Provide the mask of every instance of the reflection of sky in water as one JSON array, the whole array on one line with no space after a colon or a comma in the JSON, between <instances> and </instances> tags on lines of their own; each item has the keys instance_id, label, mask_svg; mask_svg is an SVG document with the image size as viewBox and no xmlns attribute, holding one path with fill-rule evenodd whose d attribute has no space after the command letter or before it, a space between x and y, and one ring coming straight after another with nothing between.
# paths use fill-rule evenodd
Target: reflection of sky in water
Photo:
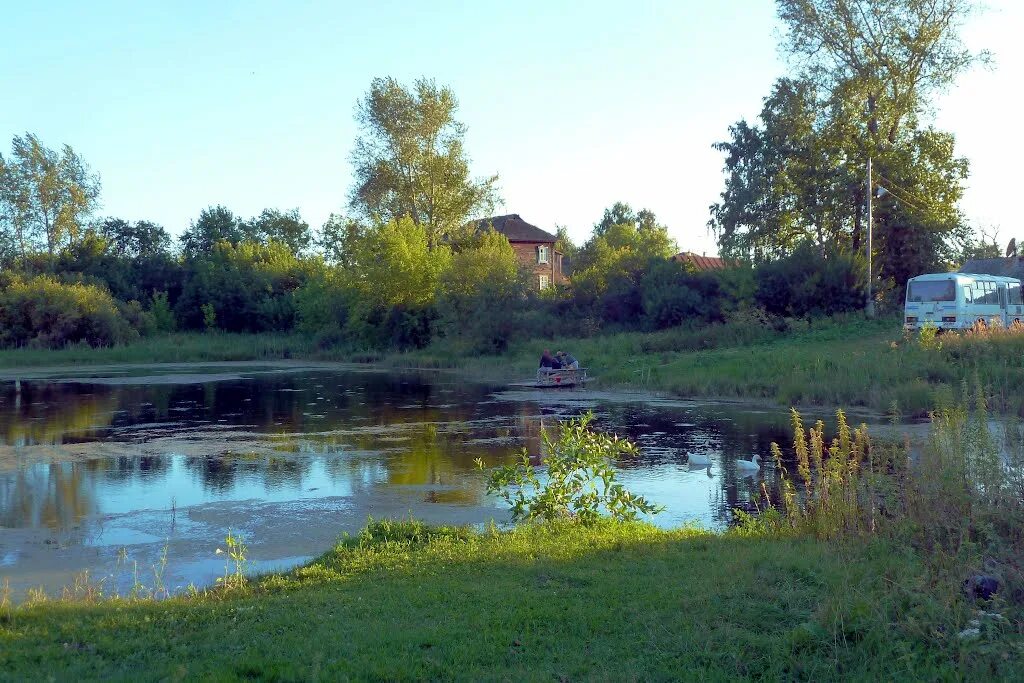
<instances>
[{"instance_id":1,"label":"reflection of sky in water","mask_svg":"<svg viewBox=\"0 0 1024 683\"><path fill-rule=\"evenodd\" d=\"M0 387L0 447L21 456L42 445L73 449L76 444L121 445L122 455L51 464L31 463L28 455L15 468L0 471L0 527L68 528L99 516L194 506L223 501L255 501L272 503L351 496L390 487L418 494L421 504L487 505L483 475L474 470L475 457L491 465L512 460L524 446L534 455L539 451L541 428L592 408L596 427L635 439L642 449L638 460L620 463L622 484L668 509L653 521L668 527L695 520L712 527L727 524L735 507L749 509L762 479L738 476L734 462L757 453L767 459L771 441L789 442L787 411L663 399L642 403L627 395L596 392L515 392L456 382L451 376L314 370L288 373L241 372L218 381L185 383L147 381L142 384L25 382L20 396L9 386ZM713 463L710 473L686 465L686 452L710 453ZM775 475L769 462L762 473L770 488ZM205 448L199 456L178 443Z\"/></svg>"}]
</instances>

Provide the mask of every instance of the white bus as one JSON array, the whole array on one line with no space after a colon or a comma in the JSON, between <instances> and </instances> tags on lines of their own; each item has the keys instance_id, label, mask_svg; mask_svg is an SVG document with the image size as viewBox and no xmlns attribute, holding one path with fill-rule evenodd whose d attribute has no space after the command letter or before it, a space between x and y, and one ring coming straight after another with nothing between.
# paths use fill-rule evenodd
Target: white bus
<instances>
[{"instance_id":1,"label":"white bus","mask_svg":"<svg viewBox=\"0 0 1024 683\"><path fill-rule=\"evenodd\" d=\"M977 274L953 273L937 273L917 276L909 280L906 295L904 328L915 331L929 322L940 329L967 329L980 320L990 325L997 319L1006 327L1017 321L1024 322L1024 302L1022 298L1021 281L1015 278Z\"/></svg>"}]
</instances>

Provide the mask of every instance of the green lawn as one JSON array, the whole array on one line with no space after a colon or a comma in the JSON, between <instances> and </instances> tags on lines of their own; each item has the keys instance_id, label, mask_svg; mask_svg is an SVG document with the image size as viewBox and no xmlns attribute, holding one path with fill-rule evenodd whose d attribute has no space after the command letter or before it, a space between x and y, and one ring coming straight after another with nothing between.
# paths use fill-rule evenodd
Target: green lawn
<instances>
[{"instance_id":1,"label":"green lawn","mask_svg":"<svg viewBox=\"0 0 1024 683\"><path fill-rule=\"evenodd\" d=\"M589 530L571 526L523 527L506 533L427 529L417 525L384 523L359 543L342 544L310 565L285 576L264 577L253 588L152 602L47 603L0 612L0 679L115 680L208 679L311 680L315 679L608 680L846 680L988 678L1019 675L1019 641L987 630L980 641L964 644L955 635L969 617L967 607L956 603L956 585L930 581L912 554L880 542L854 546L688 530L660 531L648 526L608 524Z\"/></svg>"}]
</instances>

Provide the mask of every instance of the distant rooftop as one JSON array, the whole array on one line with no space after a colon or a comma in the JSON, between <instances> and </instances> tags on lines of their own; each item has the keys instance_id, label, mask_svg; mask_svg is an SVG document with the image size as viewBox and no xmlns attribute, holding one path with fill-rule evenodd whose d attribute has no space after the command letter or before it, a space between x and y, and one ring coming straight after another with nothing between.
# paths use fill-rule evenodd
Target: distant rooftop
<instances>
[{"instance_id":1,"label":"distant rooftop","mask_svg":"<svg viewBox=\"0 0 1024 683\"><path fill-rule=\"evenodd\" d=\"M481 231L493 226L494 230L504 235L511 242L553 243L557 240L556 236L526 222L516 213L483 219L476 222Z\"/></svg>"},{"instance_id":2,"label":"distant rooftop","mask_svg":"<svg viewBox=\"0 0 1024 683\"><path fill-rule=\"evenodd\" d=\"M736 265L719 257L710 257L703 255L698 255L692 252L682 252L673 256L673 260L690 264L699 271L722 270Z\"/></svg>"},{"instance_id":3,"label":"distant rooftop","mask_svg":"<svg viewBox=\"0 0 1024 683\"><path fill-rule=\"evenodd\" d=\"M1024 257L1007 257L1005 258L975 259L969 260L960 268L958 272L969 274L980 274L1011 277L1020 279L1024 278Z\"/></svg>"}]
</instances>

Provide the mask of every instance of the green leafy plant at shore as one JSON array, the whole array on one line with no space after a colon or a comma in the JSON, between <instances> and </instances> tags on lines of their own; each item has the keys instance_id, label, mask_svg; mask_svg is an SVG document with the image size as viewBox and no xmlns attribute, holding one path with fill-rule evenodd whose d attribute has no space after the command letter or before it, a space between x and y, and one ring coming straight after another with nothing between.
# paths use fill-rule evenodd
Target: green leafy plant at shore
<instances>
[{"instance_id":1,"label":"green leafy plant at shore","mask_svg":"<svg viewBox=\"0 0 1024 683\"><path fill-rule=\"evenodd\" d=\"M216 579L217 584L226 588L242 588L248 583L245 574L245 570L247 566L247 546L241 536L229 530L225 540L225 548L217 548L216 554L225 556L225 564L224 575Z\"/></svg>"},{"instance_id":2,"label":"green leafy plant at shore","mask_svg":"<svg viewBox=\"0 0 1024 683\"><path fill-rule=\"evenodd\" d=\"M616 520L633 520L643 514L655 514L664 509L632 493L616 480L615 460L624 457L636 457L639 449L632 442L596 432L589 427L594 415L588 413L582 417L558 423L556 438L552 439L545 430L541 432L544 456L540 460L545 469L543 480L525 449L516 463L499 467L491 472L487 482L487 493L495 493L509 503L514 521L573 519L584 524L592 524L606 514ZM478 468L483 469L483 461L477 460Z\"/></svg>"}]
</instances>

